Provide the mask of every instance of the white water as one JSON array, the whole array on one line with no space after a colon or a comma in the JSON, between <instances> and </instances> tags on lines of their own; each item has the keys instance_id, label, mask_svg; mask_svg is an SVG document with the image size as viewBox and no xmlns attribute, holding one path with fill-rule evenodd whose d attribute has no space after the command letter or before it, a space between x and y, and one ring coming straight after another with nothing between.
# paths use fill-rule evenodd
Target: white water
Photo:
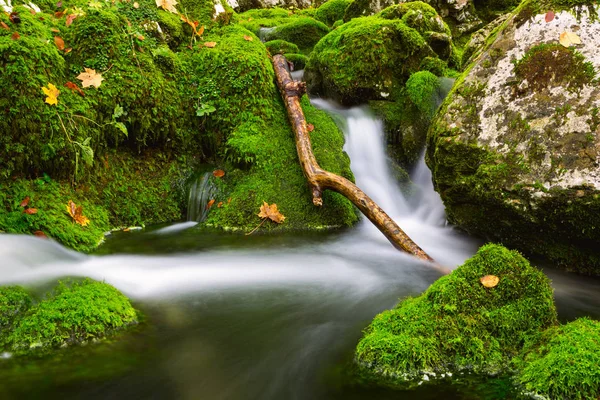
<instances>
[{"instance_id":1,"label":"white water","mask_svg":"<svg viewBox=\"0 0 600 400\"><path fill-rule=\"evenodd\" d=\"M380 232L365 219L351 232L324 243L309 244L292 249L286 248L231 250L213 250L172 255L154 256L129 255L89 256L74 253L55 243L28 236L0 235L0 285L12 283L40 283L66 276L86 276L111 283L130 296L136 298L163 297L183 293L245 288L250 290L266 288L309 287L356 293L374 292L390 285L403 285L423 289L435 273L424 272L423 265L411 257L394 249ZM422 188L413 200L405 199L390 174L384 148L381 122L369 115L366 109L354 108L349 110L335 110L346 122L346 150L350 155L357 184L393 217L414 240L442 265L454 267L476 251L476 244L444 225L443 207L432 187L429 172L423 163L416 169L415 180ZM192 225L193 221L161 230L156 232L174 234ZM333 110L331 105L321 101L314 101L318 106ZM204 180L199 179L198 193Z\"/></svg>"}]
</instances>

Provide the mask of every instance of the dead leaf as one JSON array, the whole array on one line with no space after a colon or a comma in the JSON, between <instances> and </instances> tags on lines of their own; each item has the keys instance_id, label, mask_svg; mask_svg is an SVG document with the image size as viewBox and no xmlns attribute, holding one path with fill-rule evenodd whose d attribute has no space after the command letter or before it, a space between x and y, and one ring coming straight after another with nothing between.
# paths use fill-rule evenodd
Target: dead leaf
<instances>
[{"instance_id":1,"label":"dead leaf","mask_svg":"<svg viewBox=\"0 0 600 400\"><path fill-rule=\"evenodd\" d=\"M201 36L204 32L205 29L204 26L202 26L198 29L197 34L199 36Z\"/></svg>"},{"instance_id":2,"label":"dead leaf","mask_svg":"<svg viewBox=\"0 0 600 400\"><path fill-rule=\"evenodd\" d=\"M256 214L261 218L267 218L277 223L281 223L285 220L285 216L282 215L279 211L276 204L274 202L271 206L265 202L263 204L260 208L260 214Z\"/></svg>"},{"instance_id":3,"label":"dead leaf","mask_svg":"<svg viewBox=\"0 0 600 400\"><path fill-rule=\"evenodd\" d=\"M32 8L29 9L31 15L36 15L36 11Z\"/></svg>"},{"instance_id":4,"label":"dead leaf","mask_svg":"<svg viewBox=\"0 0 600 400\"><path fill-rule=\"evenodd\" d=\"M133 5L134 8L137 9L140 7L138 2L134 2Z\"/></svg>"},{"instance_id":5,"label":"dead leaf","mask_svg":"<svg viewBox=\"0 0 600 400\"><path fill-rule=\"evenodd\" d=\"M30 197L28 196L20 203L20 207L26 207L28 204L30 200Z\"/></svg>"},{"instance_id":6,"label":"dead leaf","mask_svg":"<svg viewBox=\"0 0 600 400\"><path fill-rule=\"evenodd\" d=\"M139 35L139 33L136 37L138 40L143 41L145 39L143 35Z\"/></svg>"},{"instance_id":7,"label":"dead leaf","mask_svg":"<svg viewBox=\"0 0 600 400\"><path fill-rule=\"evenodd\" d=\"M253 41L253 37L252 37L248 35L245 35L243 36L244 40L249 41Z\"/></svg>"},{"instance_id":8,"label":"dead leaf","mask_svg":"<svg viewBox=\"0 0 600 400\"><path fill-rule=\"evenodd\" d=\"M59 11L54 13L55 18L59 19L63 17L65 13L66 10L62 10L64 11Z\"/></svg>"},{"instance_id":9,"label":"dead leaf","mask_svg":"<svg viewBox=\"0 0 600 400\"><path fill-rule=\"evenodd\" d=\"M12 41L13 40L17 40L20 39L21 36L20 35L18 32L14 32L11 36Z\"/></svg>"},{"instance_id":10,"label":"dead leaf","mask_svg":"<svg viewBox=\"0 0 600 400\"><path fill-rule=\"evenodd\" d=\"M75 91L79 93L83 98L85 95L82 89L80 88L74 83L70 81L67 81L64 86L70 89L75 92Z\"/></svg>"},{"instance_id":11,"label":"dead leaf","mask_svg":"<svg viewBox=\"0 0 600 400\"><path fill-rule=\"evenodd\" d=\"M77 207L75 203L71 200L69 200L68 204L66 207L69 214L77 224L78 224L85 227L86 226L90 223L90 220L82 214L82 206Z\"/></svg>"},{"instance_id":12,"label":"dead leaf","mask_svg":"<svg viewBox=\"0 0 600 400\"><path fill-rule=\"evenodd\" d=\"M56 36L54 37L54 41L57 47L60 51L63 51L65 48L64 40L60 37Z\"/></svg>"},{"instance_id":13,"label":"dead leaf","mask_svg":"<svg viewBox=\"0 0 600 400\"><path fill-rule=\"evenodd\" d=\"M6 23L1 21L0 20L0 25L3 29L7 30L11 30L10 29Z\"/></svg>"},{"instance_id":14,"label":"dead leaf","mask_svg":"<svg viewBox=\"0 0 600 400\"><path fill-rule=\"evenodd\" d=\"M92 86L99 88L103 80L102 75L98 73L94 70L89 68L84 68L86 72L83 72L77 76L77 79L81 80L83 88L87 87Z\"/></svg>"},{"instance_id":15,"label":"dead leaf","mask_svg":"<svg viewBox=\"0 0 600 400\"><path fill-rule=\"evenodd\" d=\"M552 11L548 11L545 16L545 22L548 23L555 19L555 13Z\"/></svg>"},{"instance_id":16,"label":"dead leaf","mask_svg":"<svg viewBox=\"0 0 600 400\"><path fill-rule=\"evenodd\" d=\"M23 211L23 212L30 215L36 214L39 211L35 208L28 208Z\"/></svg>"},{"instance_id":17,"label":"dead leaf","mask_svg":"<svg viewBox=\"0 0 600 400\"><path fill-rule=\"evenodd\" d=\"M564 32L560 34L560 36L559 41L561 45L568 48L569 47L576 45L581 44L581 41L578 35L574 33L570 32Z\"/></svg>"},{"instance_id":18,"label":"dead leaf","mask_svg":"<svg viewBox=\"0 0 600 400\"><path fill-rule=\"evenodd\" d=\"M66 25L67 27L71 25L73 22L78 16L78 14L70 14L66 19Z\"/></svg>"},{"instance_id":19,"label":"dead leaf","mask_svg":"<svg viewBox=\"0 0 600 400\"><path fill-rule=\"evenodd\" d=\"M51 83L48 83L48 87L42 87L43 92L47 97L44 102L50 105L57 105L58 101L57 100L58 95L59 96L60 92L56 87L56 86Z\"/></svg>"},{"instance_id":20,"label":"dead leaf","mask_svg":"<svg viewBox=\"0 0 600 400\"><path fill-rule=\"evenodd\" d=\"M62 1L58 1L60 2L57 2L56 7L57 8L61 8L63 4Z\"/></svg>"},{"instance_id":21,"label":"dead leaf","mask_svg":"<svg viewBox=\"0 0 600 400\"><path fill-rule=\"evenodd\" d=\"M215 47L217 43L215 42L206 42L205 41L204 46L209 48L213 48Z\"/></svg>"},{"instance_id":22,"label":"dead leaf","mask_svg":"<svg viewBox=\"0 0 600 400\"><path fill-rule=\"evenodd\" d=\"M227 203L230 204L232 199L231 196L229 199L228 197Z\"/></svg>"},{"instance_id":23,"label":"dead leaf","mask_svg":"<svg viewBox=\"0 0 600 400\"><path fill-rule=\"evenodd\" d=\"M156 0L156 3L157 7L162 8L173 13L177 14L178 12L174 5L178 4L179 3L175 0Z\"/></svg>"},{"instance_id":24,"label":"dead leaf","mask_svg":"<svg viewBox=\"0 0 600 400\"><path fill-rule=\"evenodd\" d=\"M34 236L46 239L48 238L46 234L43 232L39 230L38 230L34 232Z\"/></svg>"},{"instance_id":25,"label":"dead leaf","mask_svg":"<svg viewBox=\"0 0 600 400\"><path fill-rule=\"evenodd\" d=\"M308 124L307 127L308 132L310 132L314 131L314 125L312 124Z\"/></svg>"},{"instance_id":26,"label":"dead leaf","mask_svg":"<svg viewBox=\"0 0 600 400\"><path fill-rule=\"evenodd\" d=\"M64 50L65 54L69 54L72 50L72 48L67 48Z\"/></svg>"},{"instance_id":27,"label":"dead leaf","mask_svg":"<svg viewBox=\"0 0 600 400\"><path fill-rule=\"evenodd\" d=\"M218 169L213 171L213 176L217 178L220 178L224 176L225 174L226 173L222 170Z\"/></svg>"},{"instance_id":28,"label":"dead leaf","mask_svg":"<svg viewBox=\"0 0 600 400\"><path fill-rule=\"evenodd\" d=\"M60 30L55 28L51 28L51 32L55 33L59 33L60 31Z\"/></svg>"},{"instance_id":29,"label":"dead leaf","mask_svg":"<svg viewBox=\"0 0 600 400\"><path fill-rule=\"evenodd\" d=\"M498 277L494 275L486 275L480 279L480 281L484 287L488 288L492 288L498 285L499 281L499 277Z\"/></svg>"},{"instance_id":30,"label":"dead leaf","mask_svg":"<svg viewBox=\"0 0 600 400\"><path fill-rule=\"evenodd\" d=\"M207 210L211 208L215 202L215 201L216 200L212 199L207 203L206 208Z\"/></svg>"},{"instance_id":31,"label":"dead leaf","mask_svg":"<svg viewBox=\"0 0 600 400\"><path fill-rule=\"evenodd\" d=\"M223 202L219 202L217 205L218 208L221 208L223 206Z\"/></svg>"}]
</instances>

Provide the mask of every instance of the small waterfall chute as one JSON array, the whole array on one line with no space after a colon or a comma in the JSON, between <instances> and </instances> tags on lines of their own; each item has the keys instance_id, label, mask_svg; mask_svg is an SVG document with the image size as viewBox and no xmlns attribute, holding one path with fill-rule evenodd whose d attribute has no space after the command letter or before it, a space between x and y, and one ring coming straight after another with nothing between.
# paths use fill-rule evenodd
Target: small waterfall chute
<instances>
[{"instance_id":1,"label":"small waterfall chute","mask_svg":"<svg viewBox=\"0 0 600 400\"><path fill-rule=\"evenodd\" d=\"M198 176L192 183L189 191L187 213L187 221L202 222L206 219L209 211L207 205L210 200L215 198L216 192L216 188L212 181L212 172L207 172Z\"/></svg>"}]
</instances>

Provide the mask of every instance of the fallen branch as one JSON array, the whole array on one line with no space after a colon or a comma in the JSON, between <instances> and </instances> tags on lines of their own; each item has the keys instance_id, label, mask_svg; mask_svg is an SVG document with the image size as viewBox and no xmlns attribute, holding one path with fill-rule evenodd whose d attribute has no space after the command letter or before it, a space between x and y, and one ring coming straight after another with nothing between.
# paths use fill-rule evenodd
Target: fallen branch
<instances>
[{"instance_id":1,"label":"fallen branch","mask_svg":"<svg viewBox=\"0 0 600 400\"><path fill-rule=\"evenodd\" d=\"M320 168L313 153L306 121L299 101L306 90L306 84L302 82L296 82L292 79L287 66L287 61L283 55L274 55L273 60L277 83L285 104L295 137L298 156L305 176L311 189L313 197L313 203L317 206L322 206L322 192L327 189L337 192L349 199L386 237L396 248L414 255L423 260L432 262L435 261L407 236L398 225L371 199L357 186L345 178L324 170Z\"/></svg>"}]
</instances>

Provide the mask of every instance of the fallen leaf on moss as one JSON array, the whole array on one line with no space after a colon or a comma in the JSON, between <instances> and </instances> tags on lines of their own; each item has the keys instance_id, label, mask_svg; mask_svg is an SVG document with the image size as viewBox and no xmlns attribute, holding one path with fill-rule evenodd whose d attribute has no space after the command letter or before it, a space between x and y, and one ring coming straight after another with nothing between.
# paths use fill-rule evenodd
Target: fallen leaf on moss
<instances>
[{"instance_id":1,"label":"fallen leaf on moss","mask_svg":"<svg viewBox=\"0 0 600 400\"><path fill-rule=\"evenodd\" d=\"M33 232L34 236L46 239L48 238L46 234L43 232L39 230L37 231Z\"/></svg>"},{"instance_id":2,"label":"fallen leaf on moss","mask_svg":"<svg viewBox=\"0 0 600 400\"><path fill-rule=\"evenodd\" d=\"M498 277L494 275L487 275L481 278L480 277L480 281L484 287L491 288L492 288L498 285L499 281L499 277Z\"/></svg>"},{"instance_id":3,"label":"fallen leaf on moss","mask_svg":"<svg viewBox=\"0 0 600 400\"><path fill-rule=\"evenodd\" d=\"M173 13L178 13L177 9L174 7L179 3L175 0L156 0L156 3L157 7L162 8Z\"/></svg>"},{"instance_id":4,"label":"fallen leaf on moss","mask_svg":"<svg viewBox=\"0 0 600 400\"><path fill-rule=\"evenodd\" d=\"M216 200L212 199L207 203L206 208L207 210L211 208L215 202L215 201Z\"/></svg>"},{"instance_id":5,"label":"fallen leaf on moss","mask_svg":"<svg viewBox=\"0 0 600 400\"><path fill-rule=\"evenodd\" d=\"M66 207L69 214L77 224L81 224L80 225L85 227L86 226L90 223L89 219L83 215L82 210L82 206L77 207L75 203L71 200L70 199Z\"/></svg>"},{"instance_id":6,"label":"fallen leaf on moss","mask_svg":"<svg viewBox=\"0 0 600 400\"><path fill-rule=\"evenodd\" d=\"M54 17L58 19L62 18L64 15L66 11L67 10L62 10L64 11L59 11L54 13Z\"/></svg>"},{"instance_id":7,"label":"fallen leaf on moss","mask_svg":"<svg viewBox=\"0 0 600 400\"><path fill-rule=\"evenodd\" d=\"M66 54L70 53L72 50L72 48L67 48L64 50L65 54Z\"/></svg>"},{"instance_id":8,"label":"fallen leaf on moss","mask_svg":"<svg viewBox=\"0 0 600 400\"><path fill-rule=\"evenodd\" d=\"M548 23L555 19L555 13L552 11L548 11L545 16L545 22Z\"/></svg>"},{"instance_id":9,"label":"fallen leaf on moss","mask_svg":"<svg viewBox=\"0 0 600 400\"><path fill-rule=\"evenodd\" d=\"M314 131L314 125L312 124L308 124L307 127L308 132L310 132Z\"/></svg>"},{"instance_id":10,"label":"fallen leaf on moss","mask_svg":"<svg viewBox=\"0 0 600 400\"><path fill-rule=\"evenodd\" d=\"M39 211L35 208L28 208L23 211L23 212L30 215L36 214Z\"/></svg>"},{"instance_id":11,"label":"fallen leaf on moss","mask_svg":"<svg viewBox=\"0 0 600 400\"><path fill-rule=\"evenodd\" d=\"M223 202L219 202L217 205L218 208L221 208L223 206Z\"/></svg>"},{"instance_id":12,"label":"fallen leaf on moss","mask_svg":"<svg viewBox=\"0 0 600 400\"><path fill-rule=\"evenodd\" d=\"M204 46L209 48L213 48L215 47L217 43L215 42L206 42L205 41Z\"/></svg>"},{"instance_id":13,"label":"fallen leaf on moss","mask_svg":"<svg viewBox=\"0 0 600 400\"><path fill-rule=\"evenodd\" d=\"M80 88L74 83L70 81L69 81L65 83L64 86L70 89L74 92L77 91L75 92L79 93L83 98L85 95L82 89Z\"/></svg>"},{"instance_id":14,"label":"fallen leaf on moss","mask_svg":"<svg viewBox=\"0 0 600 400\"><path fill-rule=\"evenodd\" d=\"M134 8L137 9L140 7L138 2L134 2L133 5Z\"/></svg>"},{"instance_id":15,"label":"fallen leaf on moss","mask_svg":"<svg viewBox=\"0 0 600 400\"><path fill-rule=\"evenodd\" d=\"M146 38L142 35L139 35L139 34L135 37L139 40L142 41Z\"/></svg>"},{"instance_id":16,"label":"fallen leaf on moss","mask_svg":"<svg viewBox=\"0 0 600 400\"><path fill-rule=\"evenodd\" d=\"M252 37L248 35L245 35L243 36L244 40L249 41L253 41L253 37Z\"/></svg>"},{"instance_id":17,"label":"fallen leaf on moss","mask_svg":"<svg viewBox=\"0 0 600 400\"><path fill-rule=\"evenodd\" d=\"M572 32L564 32L560 34L560 36L559 41L561 45L568 48L569 47L576 45L581 44L581 41L578 35Z\"/></svg>"},{"instance_id":18,"label":"fallen leaf on moss","mask_svg":"<svg viewBox=\"0 0 600 400\"><path fill-rule=\"evenodd\" d=\"M219 178L223 177L225 174L226 173L222 170L218 169L219 170L214 170L213 172L213 176Z\"/></svg>"},{"instance_id":19,"label":"fallen leaf on moss","mask_svg":"<svg viewBox=\"0 0 600 400\"><path fill-rule=\"evenodd\" d=\"M51 28L51 32L55 33L59 33L60 31L60 30L55 28Z\"/></svg>"},{"instance_id":20,"label":"fallen leaf on moss","mask_svg":"<svg viewBox=\"0 0 600 400\"><path fill-rule=\"evenodd\" d=\"M65 23L67 27L71 25L73 22L78 16L78 14L71 14L66 18L66 22Z\"/></svg>"},{"instance_id":21,"label":"fallen leaf on moss","mask_svg":"<svg viewBox=\"0 0 600 400\"><path fill-rule=\"evenodd\" d=\"M57 102L58 104L57 98L60 93L60 92L56 87L56 86L51 83L48 83L48 87L42 87L42 89L43 93L47 96L45 100L46 103L50 105L57 105Z\"/></svg>"},{"instance_id":22,"label":"fallen leaf on moss","mask_svg":"<svg viewBox=\"0 0 600 400\"><path fill-rule=\"evenodd\" d=\"M28 204L30 200L30 197L28 196L20 203L20 207L26 207Z\"/></svg>"},{"instance_id":23,"label":"fallen leaf on moss","mask_svg":"<svg viewBox=\"0 0 600 400\"><path fill-rule=\"evenodd\" d=\"M230 204L232 199L231 196L229 199L228 197L227 203Z\"/></svg>"},{"instance_id":24,"label":"fallen leaf on moss","mask_svg":"<svg viewBox=\"0 0 600 400\"><path fill-rule=\"evenodd\" d=\"M18 32L14 32L11 36L12 41L13 40L17 40L20 39L21 36L20 35Z\"/></svg>"},{"instance_id":25,"label":"fallen leaf on moss","mask_svg":"<svg viewBox=\"0 0 600 400\"><path fill-rule=\"evenodd\" d=\"M11 30L10 29L7 24L1 21L0 20L0 25L3 29L7 30Z\"/></svg>"},{"instance_id":26,"label":"fallen leaf on moss","mask_svg":"<svg viewBox=\"0 0 600 400\"><path fill-rule=\"evenodd\" d=\"M56 36L54 37L54 41L57 47L60 51L63 51L65 48L64 40L60 37Z\"/></svg>"},{"instance_id":27,"label":"fallen leaf on moss","mask_svg":"<svg viewBox=\"0 0 600 400\"><path fill-rule=\"evenodd\" d=\"M87 87L92 86L99 88L103 80L102 75L98 73L94 70L89 68L84 68L85 72L80 73L77 77L77 79L81 80L83 88Z\"/></svg>"},{"instance_id":28,"label":"fallen leaf on moss","mask_svg":"<svg viewBox=\"0 0 600 400\"><path fill-rule=\"evenodd\" d=\"M281 223L285 220L285 216L280 213L276 204L274 203L270 205L264 201L263 204L260 208L260 212L257 215L261 218L267 218L277 223Z\"/></svg>"}]
</instances>

